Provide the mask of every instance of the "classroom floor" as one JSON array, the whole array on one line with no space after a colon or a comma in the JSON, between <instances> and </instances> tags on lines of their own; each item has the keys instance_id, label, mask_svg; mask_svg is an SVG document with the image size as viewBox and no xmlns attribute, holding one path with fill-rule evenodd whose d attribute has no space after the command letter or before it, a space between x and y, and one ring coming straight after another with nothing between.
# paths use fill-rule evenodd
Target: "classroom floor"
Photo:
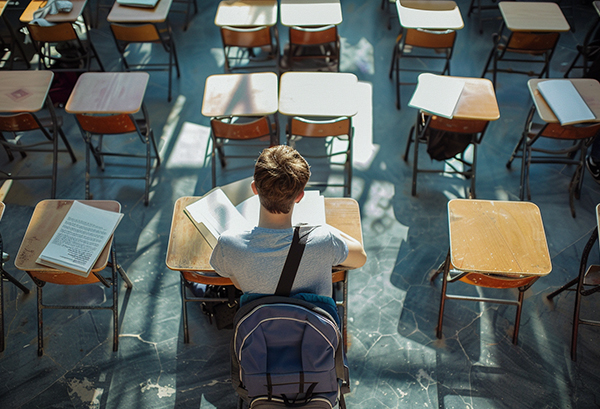
<instances>
[{"instance_id":1,"label":"classroom floor","mask_svg":"<svg viewBox=\"0 0 600 409\"><path fill-rule=\"evenodd\" d=\"M575 201L577 217L571 218L567 190L574 167L541 164L532 167L532 201L540 207L553 265L551 274L537 281L526 295L518 346L511 344L514 307L452 301L447 304L442 340L435 337L441 282L429 283L429 277L446 255L448 244L447 201L465 195L469 181L447 175L419 175L417 197L410 196L412 161L402 161L406 138L417 111L406 106L415 86L402 86L402 110L396 110L388 68L399 25L394 13L391 31L378 1L343 0L342 47L342 70L359 76L360 113L355 120L356 133L352 195L360 204L367 265L349 275L349 352L352 393L346 397L349 408L587 408L600 406L600 330L589 327L581 328L577 362L572 362L569 355L574 294L564 293L549 303L544 296L576 276L582 250L596 224L595 207L600 201L600 186L586 173L580 200ZM164 161L153 175L149 207L143 206L143 181L92 181L93 198L119 200L125 215L115 235L119 260L134 284L129 293L120 285L120 335L118 352L112 352L112 325L109 311L44 311L44 356L37 357L36 297L32 280L8 261L4 268L33 291L27 296L10 283L4 282L5 350L0 356L0 408L235 408L236 397L229 381L229 330L217 330L195 304L190 307L191 342L184 345L183 338L179 274L166 268L165 257L174 201L183 195L201 195L210 189L210 162L207 157L209 120L201 115L201 100L206 76L224 72L219 33L213 22L217 1L201 2L187 32L182 31L183 15L170 13L182 71L180 79L174 81L173 102L167 103L166 73L152 73L145 99ZM477 198L518 201L520 160L509 170L504 165L520 135L531 102L524 75L499 74L497 90L501 119L491 124L478 152ZM36 203L50 196L49 181L15 181L5 199L6 211L0 225L5 251L14 258ZM499 21L486 21L480 35L475 16L467 17L468 1L459 1L466 27L458 33L451 74L479 77ZM60 110L65 122L64 128L79 160L75 165L61 155L57 197L84 199L85 148L73 118ZM563 33L552 62L551 77L561 77L596 15L589 2L573 1L574 7L564 9L576 32ZM111 298L110 292L99 285L68 287L48 284L44 289L45 300L92 303ZM118 56L106 21L90 33L108 70L118 70ZM4 153L0 153L0 168L21 175L47 168L50 158L40 153L9 163ZM219 174L219 185L252 175L252 161L233 162ZM131 53L141 58L161 59L167 55L158 47L142 46ZM599 316L597 295L585 300L581 309L587 317ZM494 292L468 286L464 293L496 296ZM107 167L107 171L122 173L138 170L129 163L127 167ZM118 141L116 149L135 148L136 140ZM317 163L312 165L315 178L330 171ZM280 26L281 44L285 43L288 31ZM342 193L332 188L324 194L337 197ZM594 248L590 260L598 261L598 252ZM425 153L421 163L430 164ZM498 10L487 15L498 18Z\"/></svg>"}]
</instances>

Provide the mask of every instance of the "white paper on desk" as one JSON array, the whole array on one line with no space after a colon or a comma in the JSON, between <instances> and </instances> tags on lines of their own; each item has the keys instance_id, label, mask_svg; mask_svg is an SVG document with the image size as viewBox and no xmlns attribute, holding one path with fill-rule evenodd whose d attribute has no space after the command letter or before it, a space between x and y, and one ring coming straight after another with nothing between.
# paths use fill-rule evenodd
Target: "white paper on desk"
<instances>
[{"instance_id":1,"label":"white paper on desk","mask_svg":"<svg viewBox=\"0 0 600 409\"><path fill-rule=\"evenodd\" d=\"M597 119L570 80L549 80L538 82L537 87L546 102L552 110L554 114L562 125L567 125L585 122Z\"/></svg>"},{"instance_id":2,"label":"white paper on desk","mask_svg":"<svg viewBox=\"0 0 600 409\"><path fill-rule=\"evenodd\" d=\"M427 112L447 118L452 120L453 114L465 84L465 79L424 73L419 75L417 87L408 105L414 108L421 109Z\"/></svg>"},{"instance_id":3,"label":"white paper on desk","mask_svg":"<svg viewBox=\"0 0 600 409\"><path fill-rule=\"evenodd\" d=\"M311 226L317 226L326 224L324 197L320 195L320 192L316 190L308 190L300 202L295 205L292 215L292 225L295 226L301 223ZM254 195L242 202L236 207L243 216L248 220L251 225L258 226L260 203L257 195Z\"/></svg>"}]
</instances>

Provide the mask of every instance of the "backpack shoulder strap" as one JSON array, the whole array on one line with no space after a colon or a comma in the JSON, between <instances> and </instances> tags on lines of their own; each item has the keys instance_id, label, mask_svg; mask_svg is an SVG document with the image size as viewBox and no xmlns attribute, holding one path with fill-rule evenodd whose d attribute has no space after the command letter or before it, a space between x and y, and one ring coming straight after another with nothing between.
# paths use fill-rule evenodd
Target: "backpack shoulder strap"
<instances>
[{"instance_id":1,"label":"backpack shoulder strap","mask_svg":"<svg viewBox=\"0 0 600 409\"><path fill-rule=\"evenodd\" d=\"M290 294L305 247L309 234L315 227L296 226L294 229L294 233L292 242L274 295L288 297Z\"/></svg>"}]
</instances>

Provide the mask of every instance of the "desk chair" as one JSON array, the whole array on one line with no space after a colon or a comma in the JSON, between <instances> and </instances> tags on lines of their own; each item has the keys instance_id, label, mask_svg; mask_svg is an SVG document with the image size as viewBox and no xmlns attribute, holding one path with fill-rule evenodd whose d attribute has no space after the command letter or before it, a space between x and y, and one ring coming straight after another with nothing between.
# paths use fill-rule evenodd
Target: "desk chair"
<instances>
[{"instance_id":1,"label":"desk chair","mask_svg":"<svg viewBox=\"0 0 600 409\"><path fill-rule=\"evenodd\" d=\"M494 33L494 45L487 60L481 77L484 78L486 74L491 71L493 77L492 81L495 87L497 72L517 73L540 78L544 76L549 77L549 73L550 61L553 54L560 35L558 32L523 32L518 31L512 32L508 38ZM513 62L527 64L542 64L541 70L537 72L531 70L527 71L516 70L510 67L501 69L497 67L499 62ZM510 58L510 55L523 56L519 57ZM492 62L492 69L488 68Z\"/></svg>"},{"instance_id":2,"label":"desk chair","mask_svg":"<svg viewBox=\"0 0 600 409\"><path fill-rule=\"evenodd\" d=\"M0 263L0 352L4 351L5 347L4 334L4 320L3 311L4 303L3 288L4 280L10 281L21 290L25 294L29 294L30 290L22 284L16 279L11 275L4 270L3 266L5 262L9 260L9 255L3 252L3 243L1 235L0 238L0 254L1 258ZM3 212L4 208L4 203L0 202L2 210L0 212L0 217Z\"/></svg>"},{"instance_id":3,"label":"desk chair","mask_svg":"<svg viewBox=\"0 0 600 409\"><path fill-rule=\"evenodd\" d=\"M279 47L277 27L260 26L252 27L238 27L224 26L220 28L225 60L225 73L229 73L235 70L247 70L268 68L272 69L273 67L269 61L274 62L274 70L279 71Z\"/></svg>"},{"instance_id":4,"label":"desk chair","mask_svg":"<svg viewBox=\"0 0 600 409\"><path fill-rule=\"evenodd\" d=\"M172 76L173 62L177 73L177 78L180 78L180 70L175 45L172 34L170 24L165 29L159 30L157 26L153 24L131 25L127 25L112 23L110 25L117 48L121 56L121 60L126 71L138 70L145 71L168 71L168 101L171 102ZM132 64L128 62L125 56L126 51L129 45L137 43L160 43L164 49L169 55L169 59L168 63L149 63L141 62L136 64Z\"/></svg>"},{"instance_id":5,"label":"desk chair","mask_svg":"<svg viewBox=\"0 0 600 409\"><path fill-rule=\"evenodd\" d=\"M442 338L443 317L446 300L458 300L495 303L500 304L513 305L517 307L512 342L517 346L522 307L525 291L540 277L536 276L522 276L518 277L493 274L487 274L472 272L464 272L455 270L450 259L450 253L448 253L447 258L430 279L432 283L440 273L443 274L442 290L436 335L438 339ZM447 294L447 284L452 282L461 281L471 285L489 288L503 289L518 288L519 294L517 300L486 298L482 297L460 296Z\"/></svg>"},{"instance_id":6,"label":"desk chair","mask_svg":"<svg viewBox=\"0 0 600 409\"><path fill-rule=\"evenodd\" d=\"M400 63L403 58L408 58L442 60L445 61L442 71L435 71L427 70L428 72L437 73L444 75L450 75L450 63L456 38L456 31L452 30L431 30L407 28L401 27L401 31L397 38L394 46L392 59L389 74L390 80L395 71L396 99L396 107L400 110L400 85L413 85L417 83L413 82L401 82L400 75L400 71L419 72L424 72L423 68L413 69L405 68L401 69ZM422 49L423 53L415 53L414 47Z\"/></svg>"},{"instance_id":7,"label":"desk chair","mask_svg":"<svg viewBox=\"0 0 600 409\"><path fill-rule=\"evenodd\" d=\"M571 343L571 359L576 362L577 356L577 342L579 325L600 326L600 321L585 319L580 317L580 310L582 298L600 291L600 266L596 265L587 266L588 256L598 237L598 228L596 227L592 233L582 253L578 276L557 290L547 296L547 300L551 300L557 295L566 290L576 292ZM574 286L577 288L570 288Z\"/></svg>"},{"instance_id":8,"label":"desk chair","mask_svg":"<svg viewBox=\"0 0 600 409\"><path fill-rule=\"evenodd\" d=\"M531 200L529 175L530 165L538 163L547 163L577 165L569 186L569 198L572 217L576 216L574 205L574 198L579 198L583 180L585 158L587 149L600 130L600 123L585 125L574 125L562 126L557 123L550 123L538 124L533 122L534 106L530 110L522 136L506 165L509 169L513 160L520 152L521 160L520 191L519 195L520 200L524 200L527 193L527 200ZM563 147L542 147L533 145L543 138L571 142Z\"/></svg>"},{"instance_id":9,"label":"desk chair","mask_svg":"<svg viewBox=\"0 0 600 409\"><path fill-rule=\"evenodd\" d=\"M156 166L160 166L160 159L145 105L142 105L143 118L135 119L132 115L122 114L103 116L96 116L81 114L75 115L87 147L86 152L86 179L85 196L87 200L91 197L89 184L91 179L145 179L144 203L147 207L149 199L151 161L156 158ZM90 176L90 152L103 172L105 167L104 157L145 158L145 175L136 175ZM146 154L139 154L120 152L113 152L104 150L103 135L120 135L122 134L136 134L145 146ZM94 146L93 135L98 135L98 141ZM153 147L154 155L150 152Z\"/></svg>"},{"instance_id":10,"label":"desk chair","mask_svg":"<svg viewBox=\"0 0 600 409\"><path fill-rule=\"evenodd\" d=\"M275 143L277 132L273 127L268 116L258 117L228 117L217 117L211 119L211 129L212 151L211 155L212 173L212 186L216 188L216 160L217 152L219 157L222 169L226 166L226 161L225 148L240 147L244 149L245 153L237 154L236 153L227 155L230 158L243 158L256 159L262 149L271 146ZM260 141L250 142L247 141L263 139Z\"/></svg>"},{"instance_id":11,"label":"desk chair","mask_svg":"<svg viewBox=\"0 0 600 409\"><path fill-rule=\"evenodd\" d=\"M332 120L310 120L299 117L291 117L286 130L287 145L296 148L296 145L301 138L325 138L325 153L321 155L305 152L300 149L301 154L306 158L331 158L336 156L345 155L345 161L341 164L344 169L344 182L335 184L323 183L313 183L309 182L309 186L322 186L343 187L344 191L344 197L351 197L352 177L352 144L354 127L353 129L350 117L343 117ZM335 150L334 144L336 140L342 141L346 143L346 148L343 150Z\"/></svg>"},{"instance_id":12,"label":"desk chair","mask_svg":"<svg viewBox=\"0 0 600 409\"><path fill-rule=\"evenodd\" d=\"M19 151L22 158L27 157L26 152L43 152L52 153L52 170L51 175L33 176L14 176L9 173L0 171L0 178L13 179L52 179L51 192L51 199L56 197L58 157L58 152L68 152L73 164L77 160L69 143L62 129L62 118L55 115L53 109L50 110L51 117L47 118L38 118L34 113L22 113L11 115L4 115L0 116L0 141L10 161L14 161L13 151ZM23 132L40 131L44 139L38 138L38 142L23 144ZM59 149L57 133L65 145L65 149ZM13 138L9 140L5 137L5 133L11 133ZM49 145L51 147L43 147Z\"/></svg>"},{"instance_id":13,"label":"desk chair","mask_svg":"<svg viewBox=\"0 0 600 409\"><path fill-rule=\"evenodd\" d=\"M88 38L84 41L80 39L75 30L72 23L68 22L64 22L50 26L40 26L36 24L28 24L27 27L35 50L39 57L38 64L38 69L51 69L54 71L69 71L84 72L91 71L91 64L92 58L95 59L101 71L105 71L97 52L88 34ZM60 55L53 53L53 49L57 51Z\"/></svg>"},{"instance_id":14,"label":"desk chair","mask_svg":"<svg viewBox=\"0 0 600 409\"><path fill-rule=\"evenodd\" d=\"M127 289L132 289L132 284L124 270L117 264L116 251L113 243L109 244L106 248L110 248L110 261L107 265L111 270L111 275L110 279L105 278L98 272L94 273L90 273L88 277L84 277L66 272L49 271L45 272L35 271L27 272L32 278L37 287L37 306L38 328L38 356L43 356L43 309L68 309L91 310L111 310L113 314L113 351L118 351L118 345L119 326L118 317L118 273L125 282ZM107 287L112 287L112 294L113 296L112 305L106 306L95 305L97 306L83 305L78 306L70 305L49 305L43 303L43 287L48 283L63 285L76 285L91 284L101 282Z\"/></svg>"},{"instance_id":15,"label":"desk chair","mask_svg":"<svg viewBox=\"0 0 600 409\"><path fill-rule=\"evenodd\" d=\"M289 42L286 46L284 51L286 70L299 70L303 71L310 70L339 72L340 55L341 51L340 40L336 25L330 25L319 27L289 27ZM301 64L301 62L307 62L307 64Z\"/></svg>"},{"instance_id":16,"label":"desk chair","mask_svg":"<svg viewBox=\"0 0 600 409\"><path fill-rule=\"evenodd\" d=\"M416 124L410 130L403 159L407 162L411 144L414 142L412 189L412 195L416 197L417 185L417 173L454 173L459 174L472 181L469 194L469 198L476 198L475 190L476 172L477 146L481 143L489 121L457 119L447 119L439 116L426 114L419 111ZM419 147L420 143L428 146L427 150L432 158L445 163L451 170L422 169L418 167ZM467 159L465 153L470 145L473 149L471 161ZM450 160L456 160L463 166L462 170L456 167Z\"/></svg>"},{"instance_id":17,"label":"desk chair","mask_svg":"<svg viewBox=\"0 0 600 409\"><path fill-rule=\"evenodd\" d=\"M591 26L585 37L582 45L577 44L577 54L564 75L564 78L568 78L570 73L574 69L582 69L582 77L585 77L588 72L590 63L600 56L600 40L598 39L600 35L600 18L598 18L595 24ZM576 65L580 57L582 58L582 65Z\"/></svg>"}]
</instances>

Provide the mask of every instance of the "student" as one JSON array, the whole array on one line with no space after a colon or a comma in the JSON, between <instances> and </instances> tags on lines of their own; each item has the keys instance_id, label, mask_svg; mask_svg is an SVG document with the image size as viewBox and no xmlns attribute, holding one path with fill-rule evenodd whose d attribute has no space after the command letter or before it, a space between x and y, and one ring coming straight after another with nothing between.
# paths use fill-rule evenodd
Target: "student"
<instances>
[{"instance_id":1,"label":"student","mask_svg":"<svg viewBox=\"0 0 600 409\"><path fill-rule=\"evenodd\" d=\"M274 294L293 237L292 214L295 204L302 200L305 187L310 176L309 166L305 159L295 150L289 146L280 145L264 149L256 162L252 191L259 196L260 210L258 226L248 231L228 231L221 235L211 255L210 263L219 275L230 278L236 287L245 293L262 294ZM327 224L316 228L310 232L305 249L292 290L291 294L310 293L332 297L332 267L338 265L350 268L362 267L366 261L366 255L360 242Z\"/></svg>"}]
</instances>

